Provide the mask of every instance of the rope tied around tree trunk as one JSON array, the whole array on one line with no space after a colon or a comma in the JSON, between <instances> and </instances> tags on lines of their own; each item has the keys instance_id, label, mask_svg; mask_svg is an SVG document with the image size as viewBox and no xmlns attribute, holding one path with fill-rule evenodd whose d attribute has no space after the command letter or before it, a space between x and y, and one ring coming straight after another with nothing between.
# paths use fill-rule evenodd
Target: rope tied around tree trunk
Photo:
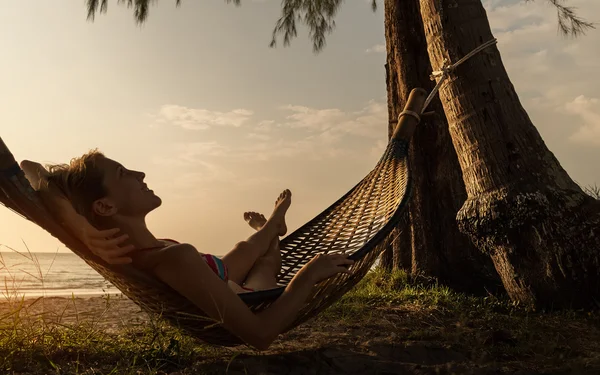
<instances>
[{"instance_id":1,"label":"rope tied around tree trunk","mask_svg":"<svg viewBox=\"0 0 600 375\"><path fill-rule=\"evenodd\" d=\"M441 70L433 71L430 76L431 80L436 80L436 78L440 77L439 81L438 81L425 101L422 113L423 113L438 92L442 84L449 75L452 72L459 66L466 61L475 55L487 48L497 43L497 39L495 38L481 45L474 49L462 58L453 64L449 64L447 59L444 59L444 63Z\"/></svg>"},{"instance_id":2,"label":"rope tied around tree trunk","mask_svg":"<svg viewBox=\"0 0 600 375\"><path fill-rule=\"evenodd\" d=\"M449 64L447 59L444 59L444 63L441 70L433 71L429 78L432 80L436 80L436 78L440 77L440 79L436 84L426 99L422 110L420 114L416 113L416 112L404 110L398 116L397 120L390 121L390 123L398 123L401 117L405 115L413 116L419 121L430 103L438 92L445 79L459 66L466 61L478 53L491 46L497 44L497 39L495 38L481 45L474 49L454 64Z\"/></svg>"},{"instance_id":3,"label":"rope tied around tree trunk","mask_svg":"<svg viewBox=\"0 0 600 375\"><path fill-rule=\"evenodd\" d=\"M430 76L431 80L435 80L438 76L440 79L430 93L426 99L421 114L419 114L413 111L404 110L398 115L398 119L391 123L395 123L399 122L400 118L405 115L414 116L419 122L424 113L426 116L425 110L438 92L442 84L449 75L452 72L463 63L478 53L491 46L497 44L497 39L495 38L481 45L474 49L454 64L449 64L447 59L445 59L441 70L433 71ZM395 242L401 234L402 230L397 236L395 236L391 243Z\"/></svg>"}]
</instances>

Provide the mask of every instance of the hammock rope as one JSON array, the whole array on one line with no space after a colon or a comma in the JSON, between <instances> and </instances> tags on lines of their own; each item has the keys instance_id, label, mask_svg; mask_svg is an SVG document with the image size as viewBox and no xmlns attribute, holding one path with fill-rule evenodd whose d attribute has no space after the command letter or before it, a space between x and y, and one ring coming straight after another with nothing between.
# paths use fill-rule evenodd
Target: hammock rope
<instances>
[{"instance_id":1,"label":"hammock rope","mask_svg":"<svg viewBox=\"0 0 600 375\"><path fill-rule=\"evenodd\" d=\"M315 285L306 303L286 331L304 322L332 304L364 277L385 247L385 239L398 222L410 196L410 176L407 161L409 134L398 132L396 137L391 140L376 167L361 181L342 197L314 218L280 241L282 268L277 278L278 288L239 294L241 298L252 311L257 312L264 310L283 293L286 287L297 272L317 254L330 253L346 253L355 261L350 274L339 274ZM38 192L32 188L23 170L18 167L13 156L0 137L0 202L17 213L40 226L63 243L90 266L146 312L160 316L175 326L183 329L187 334L212 344L230 346L242 344L241 340L223 328L221 324L209 318L195 305L159 279L140 270L131 265L109 265L91 252L84 244L57 221L44 205ZM426 96L425 90L417 89L412 91L414 110L418 111ZM416 119L405 117L397 127L416 127Z\"/></svg>"}]
</instances>

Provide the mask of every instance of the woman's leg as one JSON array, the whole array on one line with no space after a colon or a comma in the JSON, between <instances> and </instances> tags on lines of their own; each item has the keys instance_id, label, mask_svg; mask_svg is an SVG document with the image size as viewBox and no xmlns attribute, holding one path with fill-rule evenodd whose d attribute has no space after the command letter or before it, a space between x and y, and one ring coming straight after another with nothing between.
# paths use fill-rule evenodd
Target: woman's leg
<instances>
[{"instance_id":1,"label":"woman's leg","mask_svg":"<svg viewBox=\"0 0 600 375\"><path fill-rule=\"evenodd\" d=\"M277 276L281 269L281 256L279 243L279 239L275 238L270 245L268 252L257 260L252 268L249 272L244 285L246 287L255 290L263 290L277 287Z\"/></svg>"},{"instance_id":2,"label":"woman's leg","mask_svg":"<svg viewBox=\"0 0 600 375\"><path fill-rule=\"evenodd\" d=\"M228 269L229 279L240 285L246 280L248 274L256 262L272 248L271 244L276 238L278 248L278 235L284 235L287 229L285 226L285 214L291 203L291 192L287 189L278 197L273 213L266 223L245 241L240 242L229 252L222 259Z\"/></svg>"},{"instance_id":3,"label":"woman's leg","mask_svg":"<svg viewBox=\"0 0 600 375\"><path fill-rule=\"evenodd\" d=\"M262 257L267 251L271 242L277 238L277 226L271 225L268 220L265 226L247 239L236 244L232 250L221 258L227 267L230 280L240 285L245 280L248 273L258 259Z\"/></svg>"}]
</instances>

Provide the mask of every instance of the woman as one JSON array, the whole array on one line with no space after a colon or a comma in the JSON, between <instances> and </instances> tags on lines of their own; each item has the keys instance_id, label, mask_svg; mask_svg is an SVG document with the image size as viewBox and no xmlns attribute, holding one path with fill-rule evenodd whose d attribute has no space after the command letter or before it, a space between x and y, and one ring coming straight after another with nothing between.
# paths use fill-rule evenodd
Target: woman
<instances>
[{"instance_id":1,"label":"woman","mask_svg":"<svg viewBox=\"0 0 600 375\"><path fill-rule=\"evenodd\" d=\"M145 216L163 203L144 182L144 173L130 170L94 150L78 158L73 159L69 165L53 165L49 172L37 163L25 161L21 163L34 187L39 189L43 200L72 231L97 255L109 263L129 263L153 274L195 304L212 318L222 323L224 327L250 345L264 351L294 319L310 294L313 285L338 273L347 272L353 261L341 254L318 255L305 265L292 279L281 296L266 310L254 314L235 293L276 287L276 276L280 270L279 236L286 234L285 214L291 203L291 191L285 190L278 198L269 220L254 212L248 212L243 216L257 231L246 240L238 243L233 249L220 259L209 254L201 254L192 245L157 239L146 226Z\"/></svg>"}]
</instances>

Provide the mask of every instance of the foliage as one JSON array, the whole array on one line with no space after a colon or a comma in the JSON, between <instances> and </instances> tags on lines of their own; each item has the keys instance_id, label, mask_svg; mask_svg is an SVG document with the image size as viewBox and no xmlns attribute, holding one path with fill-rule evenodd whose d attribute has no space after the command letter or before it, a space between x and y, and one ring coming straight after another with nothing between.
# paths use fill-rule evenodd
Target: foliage
<instances>
[{"instance_id":1,"label":"foliage","mask_svg":"<svg viewBox=\"0 0 600 375\"><path fill-rule=\"evenodd\" d=\"M303 23L309 29L309 37L313 44L313 52L318 53L326 46L326 36L332 33L335 28L335 17L344 0L282 0L282 9L281 16L277 21L273 31L270 47L275 47L277 43L277 36L282 35L284 46L290 46L291 40L298 36L297 27L297 22ZM574 8L564 5L565 0L545 0L557 9L558 25L561 34L569 36L578 36L595 27L593 23L586 21L577 15ZM125 4L129 7L134 8L134 17L138 24L144 23L147 19L150 4L158 0L116 0L120 4ZM106 13L108 5L108 0L86 0L88 19L93 21L97 13ZM370 7L375 12L378 6L377 0L371 0ZM237 6L241 6L241 0L224 0L228 3L232 3ZM181 5L181 0L175 0L176 7ZM536 0L523 0L530 3Z\"/></svg>"}]
</instances>

